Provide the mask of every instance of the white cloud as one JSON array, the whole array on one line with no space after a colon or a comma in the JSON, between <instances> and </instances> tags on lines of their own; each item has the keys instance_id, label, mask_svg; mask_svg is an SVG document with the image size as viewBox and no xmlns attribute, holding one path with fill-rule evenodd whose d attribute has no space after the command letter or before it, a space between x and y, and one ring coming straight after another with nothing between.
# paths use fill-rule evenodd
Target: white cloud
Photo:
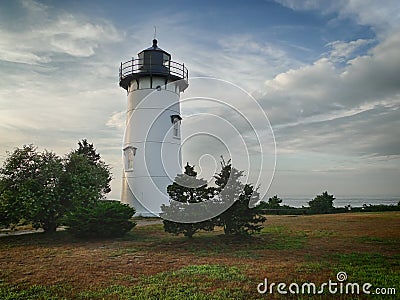
<instances>
[{"instance_id":1,"label":"white cloud","mask_svg":"<svg viewBox=\"0 0 400 300\"><path fill-rule=\"evenodd\" d=\"M100 23L96 24L83 20L78 19L75 15L64 14L57 19L52 25L38 30L37 34L48 44L50 44L50 50L71 55L71 56L84 57L92 56L100 45L112 42L117 42L121 40L121 38L114 26L109 23L104 21Z\"/></svg>"},{"instance_id":2,"label":"white cloud","mask_svg":"<svg viewBox=\"0 0 400 300\"><path fill-rule=\"evenodd\" d=\"M397 31L400 26L400 2L396 0L375 1L371 0L352 0L348 1L341 1L341 4L338 9L340 16L354 18L359 24L363 25L372 26L377 33L386 36L394 31Z\"/></svg>"},{"instance_id":3,"label":"white cloud","mask_svg":"<svg viewBox=\"0 0 400 300\"><path fill-rule=\"evenodd\" d=\"M35 16L37 16L41 15L47 11L47 6L46 6L43 4L36 1L30 0L21 0L23 1L19 1L19 2L23 8L27 9L31 14L35 14Z\"/></svg>"},{"instance_id":4,"label":"white cloud","mask_svg":"<svg viewBox=\"0 0 400 300\"><path fill-rule=\"evenodd\" d=\"M341 0L335 1L330 1L308 0L300 1L294 0L274 0L278 3L294 10L320 10L324 13L330 12L331 11L339 6L342 1Z\"/></svg>"},{"instance_id":5,"label":"white cloud","mask_svg":"<svg viewBox=\"0 0 400 300\"><path fill-rule=\"evenodd\" d=\"M331 47L332 49L330 52L330 59L334 61L343 61L348 58L356 51L360 48L373 42L373 40L360 39L356 39L358 40L348 42L340 41L334 41L327 44L327 46Z\"/></svg>"},{"instance_id":6,"label":"white cloud","mask_svg":"<svg viewBox=\"0 0 400 300\"><path fill-rule=\"evenodd\" d=\"M260 88L265 78L270 78L279 73L289 68L301 66L301 62L292 57L284 50L280 47L272 43L258 39L254 34L222 34L218 32L209 32L199 28L192 28L189 30L185 27L180 26L180 21L175 21L174 34L166 39L160 39L159 43L160 47L167 51L172 50L173 59L184 63L188 66L191 77L204 76L218 78L232 82L250 91ZM148 24L143 24L140 28L136 28L137 31L143 31L143 28L151 26ZM158 23L160 27L164 27L164 23L160 20ZM172 26L170 19L165 27ZM147 46L148 42L143 44Z\"/></svg>"},{"instance_id":7,"label":"white cloud","mask_svg":"<svg viewBox=\"0 0 400 300\"><path fill-rule=\"evenodd\" d=\"M34 1L22 1L23 7L27 16L23 25L19 30L0 28L0 60L12 62L31 64L46 63L50 62L53 58L55 54L65 54L76 57L88 57L94 55L96 50L102 45L111 43L121 41L121 36L112 24L104 20L98 20L96 23L88 21L85 17L78 15L73 15L62 12L58 13L48 10L47 7Z\"/></svg>"},{"instance_id":8,"label":"white cloud","mask_svg":"<svg viewBox=\"0 0 400 300\"><path fill-rule=\"evenodd\" d=\"M324 14L333 13L337 13L339 18L351 18L359 24L362 25L371 26L375 32L384 37L395 31L397 31L400 25L400 2L396 0L375 1L373 0L348 0L328 1L308 0L304 1L290 0L275 0L279 3L294 10L309 10L318 11Z\"/></svg>"},{"instance_id":9,"label":"white cloud","mask_svg":"<svg viewBox=\"0 0 400 300\"><path fill-rule=\"evenodd\" d=\"M115 128L119 130L123 130L125 129L126 117L126 112L124 111L120 112L116 112L111 115L106 124L108 126L112 128Z\"/></svg>"},{"instance_id":10,"label":"white cloud","mask_svg":"<svg viewBox=\"0 0 400 300\"><path fill-rule=\"evenodd\" d=\"M371 50L368 55L360 56L350 60L342 67L338 66L329 58L322 58L311 65L281 73L271 80L266 81L266 94L260 98L260 102L266 110L277 133L278 145L282 147L281 151L299 151L303 149L315 149L334 153L336 148L346 149L349 153L356 153L364 155L393 156L400 155L400 147L393 140L397 140L400 135L398 122L400 102L400 54L397 50L400 46L400 32L390 36ZM356 140L360 142L351 143Z\"/></svg>"}]
</instances>

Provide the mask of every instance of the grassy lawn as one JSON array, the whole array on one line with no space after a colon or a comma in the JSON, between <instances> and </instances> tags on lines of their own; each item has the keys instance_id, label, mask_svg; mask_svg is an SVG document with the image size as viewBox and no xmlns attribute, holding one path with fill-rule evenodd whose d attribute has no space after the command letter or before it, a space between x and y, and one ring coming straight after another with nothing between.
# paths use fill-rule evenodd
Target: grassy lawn
<instances>
[{"instance_id":1,"label":"grassy lawn","mask_svg":"<svg viewBox=\"0 0 400 300\"><path fill-rule=\"evenodd\" d=\"M150 225L135 228L123 238L103 241L85 241L74 239L65 232L58 232L51 237L39 233L20 236L0 237L0 299L276 299L309 299L309 295L279 295L276 290L273 295L268 294L262 295L257 292L257 285L266 278L271 282L299 283L312 282L318 285L331 280L337 282L336 273L345 271L348 277L346 282L371 283L373 292L376 287L396 288L396 296L336 295L326 294L313 296L312 299L365 299L400 299L400 212L380 213L355 213L328 215L298 216L268 216L263 231L250 238L240 240L224 238L221 231L196 234L192 240L179 236L174 236L164 233L162 225Z\"/></svg>"}]
</instances>

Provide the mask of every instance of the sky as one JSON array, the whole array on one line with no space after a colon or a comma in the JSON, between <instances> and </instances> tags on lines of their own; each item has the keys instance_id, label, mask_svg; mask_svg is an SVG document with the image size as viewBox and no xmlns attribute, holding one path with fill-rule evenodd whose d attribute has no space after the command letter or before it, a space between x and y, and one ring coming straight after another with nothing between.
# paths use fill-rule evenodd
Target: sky
<instances>
[{"instance_id":1,"label":"sky","mask_svg":"<svg viewBox=\"0 0 400 300\"><path fill-rule=\"evenodd\" d=\"M86 138L93 143L113 172L112 191L108 198L120 199L122 164L121 148L125 124L126 92L118 86L118 69L121 62L129 60L142 50L151 46L155 27L160 47L171 53L173 60L186 63L191 78L203 77L220 79L246 91L257 102L258 112L246 105L240 106L244 113L256 121L261 109L271 124L276 144L276 169L270 186L271 169L261 174L261 186L268 190L267 196L314 196L326 190L335 195L400 196L400 54L400 2L396 0L375 1L359 0L318 1L312 0L238 1L60 1L4 0L0 4L0 164L7 156L7 152L30 143L63 155L76 148L79 140ZM211 105L187 102L182 108L183 117L201 111L224 117L224 112ZM209 87L193 80L193 89L207 95ZM208 154L204 143L196 149L199 153Z\"/></svg>"}]
</instances>

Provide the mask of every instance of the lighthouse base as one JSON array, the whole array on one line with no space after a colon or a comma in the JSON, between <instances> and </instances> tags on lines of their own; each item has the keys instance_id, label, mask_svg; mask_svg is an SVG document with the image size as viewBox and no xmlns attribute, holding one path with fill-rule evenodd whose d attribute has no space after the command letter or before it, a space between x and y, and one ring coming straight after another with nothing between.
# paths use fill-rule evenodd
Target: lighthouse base
<instances>
[{"instance_id":1,"label":"lighthouse base","mask_svg":"<svg viewBox=\"0 0 400 300\"><path fill-rule=\"evenodd\" d=\"M136 212L135 211L134 217L160 217L161 209L161 205L157 205L157 207L150 207L150 209L147 208L143 206L141 202L136 198L131 189L129 185L128 180L124 175L122 179L121 204L122 203L127 204L132 207L135 208Z\"/></svg>"}]
</instances>

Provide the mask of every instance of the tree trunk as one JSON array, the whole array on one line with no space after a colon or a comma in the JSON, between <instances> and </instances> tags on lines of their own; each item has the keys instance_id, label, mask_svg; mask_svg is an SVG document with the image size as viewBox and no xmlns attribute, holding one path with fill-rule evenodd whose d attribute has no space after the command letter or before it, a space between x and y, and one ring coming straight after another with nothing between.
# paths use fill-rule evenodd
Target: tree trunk
<instances>
[{"instance_id":1,"label":"tree trunk","mask_svg":"<svg viewBox=\"0 0 400 300\"><path fill-rule=\"evenodd\" d=\"M57 224L55 223L51 223L49 224L45 224L43 227L44 231L46 234L50 234L56 232Z\"/></svg>"}]
</instances>

